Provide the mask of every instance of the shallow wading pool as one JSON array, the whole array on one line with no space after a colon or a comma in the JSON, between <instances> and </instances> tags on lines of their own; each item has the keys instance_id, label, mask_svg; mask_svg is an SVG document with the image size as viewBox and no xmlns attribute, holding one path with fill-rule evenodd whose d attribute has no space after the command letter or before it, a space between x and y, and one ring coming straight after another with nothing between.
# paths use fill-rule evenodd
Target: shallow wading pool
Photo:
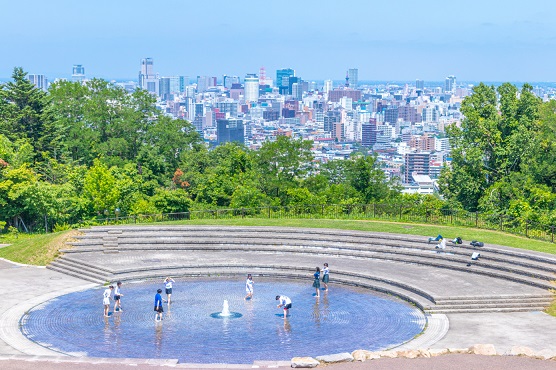
<instances>
[{"instance_id":1,"label":"shallow wading pool","mask_svg":"<svg viewBox=\"0 0 556 370\"><path fill-rule=\"evenodd\" d=\"M420 310L398 299L366 290L336 285L331 280L329 292L321 291L321 298L315 298L311 279L300 281L261 279L255 277L254 296L252 300L245 301L244 279L224 280L209 278L178 280L174 284L171 307L164 303L164 321L155 324L154 296L158 288L164 289L162 282L123 282L122 312L111 312L108 318L103 317L102 295L105 287L68 294L46 302L30 310L22 319L21 330L29 339L59 352L95 357L144 358L170 358L189 363L251 363L256 360L288 360L295 356L316 356L362 349L375 350L388 348L410 340L424 329L427 320ZM291 316L285 321L274 297L279 294L286 295L292 299ZM229 311L241 317L229 318L213 317L223 309L223 300L228 300Z\"/></svg>"}]
</instances>

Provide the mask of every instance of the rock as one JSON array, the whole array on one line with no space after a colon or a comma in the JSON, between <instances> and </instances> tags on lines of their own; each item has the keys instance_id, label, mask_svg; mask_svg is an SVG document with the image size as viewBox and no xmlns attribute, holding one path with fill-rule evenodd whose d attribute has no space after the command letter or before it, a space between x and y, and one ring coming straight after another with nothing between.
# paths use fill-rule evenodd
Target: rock
<instances>
[{"instance_id":1,"label":"rock","mask_svg":"<svg viewBox=\"0 0 556 370\"><path fill-rule=\"evenodd\" d=\"M383 358L397 358L398 356L398 352L396 351L380 351L376 352L377 355Z\"/></svg>"},{"instance_id":2,"label":"rock","mask_svg":"<svg viewBox=\"0 0 556 370\"><path fill-rule=\"evenodd\" d=\"M448 354L449 352L449 350L447 349L429 349L428 351L430 355L430 357L436 357L442 355Z\"/></svg>"},{"instance_id":3,"label":"rock","mask_svg":"<svg viewBox=\"0 0 556 370\"><path fill-rule=\"evenodd\" d=\"M497 355L496 349L495 349L494 345L490 344L475 344L475 345L469 348L469 353L473 354L482 355L492 356Z\"/></svg>"},{"instance_id":4,"label":"rock","mask_svg":"<svg viewBox=\"0 0 556 370\"><path fill-rule=\"evenodd\" d=\"M363 362L367 360L367 356L370 352L371 351L361 350L354 350L351 355L355 361L358 361Z\"/></svg>"},{"instance_id":5,"label":"rock","mask_svg":"<svg viewBox=\"0 0 556 370\"><path fill-rule=\"evenodd\" d=\"M294 368L312 368L317 366L321 363L315 359L311 357L295 357L291 359L291 367Z\"/></svg>"},{"instance_id":6,"label":"rock","mask_svg":"<svg viewBox=\"0 0 556 370\"><path fill-rule=\"evenodd\" d=\"M467 348L449 348L447 349L448 353L453 354L460 354L469 353L469 349Z\"/></svg>"},{"instance_id":7,"label":"rock","mask_svg":"<svg viewBox=\"0 0 556 370\"><path fill-rule=\"evenodd\" d=\"M317 360L324 363L330 363L347 362L351 362L354 360L353 356L349 353L345 352L347 353L342 353L327 355L320 356L316 357L316 361Z\"/></svg>"},{"instance_id":8,"label":"rock","mask_svg":"<svg viewBox=\"0 0 556 370\"><path fill-rule=\"evenodd\" d=\"M523 346L515 346L511 348L510 355L519 356L523 356L534 357L535 355L534 351L531 348Z\"/></svg>"},{"instance_id":9,"label":"rock","mask_svg":"<svg viewBox=\"0 0 556 370\"><path fill-rule=\"evenodd\" d=\"M535 357L537 357L545 360L552 359L556 359L556 352L552 350L545 349L535 353Z\"/></svg>"},{"instance_id":10,"label":"rock","mask_svg":"<svg viewBox=\"0 0 556 370\"><path fill-rule=\"evenodd\" d=\"M406 350L404 351L398 351L397 353L397 357L400 358L407 358L412 359L420 357L420 355L421 355L419 350Z\"/></svg>"}]
</instances>

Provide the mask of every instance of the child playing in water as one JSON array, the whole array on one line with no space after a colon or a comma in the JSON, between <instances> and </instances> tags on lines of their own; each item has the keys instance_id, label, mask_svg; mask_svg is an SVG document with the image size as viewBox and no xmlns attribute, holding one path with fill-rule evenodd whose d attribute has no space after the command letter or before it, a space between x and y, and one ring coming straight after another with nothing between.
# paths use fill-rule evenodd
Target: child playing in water
<instances>
[{"instance_id":1,"label":"child playing in water","mask_svg":"<svg viewBox=\"0 0 556 370\"><path fill-rule=\"evenodd\" d=\"M319 297L320 295L320 267L316 267L316 270L314 274L314 279L313 286L316 290L316 297Z\"/></svg>"},{"instance_id":2,"label":"child playing in water","mask_svg":"<svg viewBox=\"0 0 556 370\"><path fill-rule=\"evenodd\" d=\"M162 319L163 307L162 303L162 299L161 292L162 294L162 289L157 289L157 292L155 296L154 309L155 312L157 312L155 316L155 321L161 321Z\"/></svg>"},{"instance_id":3,"label":"child playing in water","mask_svg":"<svg viewBox=\"0 0 556 370\"><path fill-rule=\"evenodd\" d=\"M246 289L246 295L244 299L246 300L248 299L252 299L253 295L253 285L254 283L251 274L248 274L247 277L245 289Z\"/></svg>"},{"instance_id":4,"label":"child playing in water","mask_svg":"<svg viewBox=\"0 0 556 370\"><path fill-rule=\"evenodd\" d=\"M322 281L325 289L323 290L327 291L328 290L329 274L329 270L328 263L324 263L323 274Z\"/></svg>"}]
</instances>

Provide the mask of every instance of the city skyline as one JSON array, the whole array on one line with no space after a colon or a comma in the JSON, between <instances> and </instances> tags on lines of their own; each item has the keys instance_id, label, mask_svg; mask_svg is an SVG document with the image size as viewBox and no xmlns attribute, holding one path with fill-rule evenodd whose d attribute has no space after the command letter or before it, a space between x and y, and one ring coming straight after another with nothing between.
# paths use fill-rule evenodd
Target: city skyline
<instances>
[{"instance_id":1,"label":"city skyline","mask_svg":"<svg viewBox=\"0 0 556 370\"><path fill-rule=\"evenodd\" d=\"M104 1L77 3L67 0L57 0L52 3L24 0L23 4L34 11L25 13L26 23L22 24L19 17L3 17L0 28L4 36L1 49L5 58L0 58L0 78L9 78L14 67L19 66L31 74L70 78L73 65L84 65L88 76L112 79L136 79L141 58L155 58L158 74L163 75L237 75L242 77L249 73L257 73L262 65L270 72L282 68L291 68L308 80L341 80L349 68L358 67L360 81L416 80L441 81L445 76L454 75L461 81L511 81L534 82L556 81L556 74L551 65L556 56L556 30L545 15L556 9L556 3L534 0L526 4L512 0L497 4L472 0L463 3L453 4L432 0L425 6L404 0L395 8L388 4L363 1L334 2L309 0L302 2L286 1L264 4L247 0L215 4L166 1L154 5L143 0L112 2ZM21 12L22 2L0 4L1 13L7 15Z\"/></svg>"}]
</instances>

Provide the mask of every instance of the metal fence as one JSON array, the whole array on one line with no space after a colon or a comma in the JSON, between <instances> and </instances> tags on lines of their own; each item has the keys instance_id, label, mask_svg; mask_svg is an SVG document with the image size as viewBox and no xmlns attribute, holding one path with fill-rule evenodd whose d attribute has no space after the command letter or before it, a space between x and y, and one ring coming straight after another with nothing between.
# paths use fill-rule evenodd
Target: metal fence
<instances>
[{"instance_id":1,"label":"metal fence","mask_svg":"<svg viewBox=\"0 0 556 370\"><path fill-rule=\"evenodd\" d=\"M460 226L502 231L531 238L547 241L554 242L555 226L512 217L504 215L488 214L463 210L441 209L432 209L417 205L376 204L326 205L266 206L268 207L201 210L194 210L187 212L125 216L119 217L99 218L82 222L81 225L126 224L154 223L159 222L187 220L252 218L281 219L335 219L358 220L378 220L453 226Z\"/></svg>"}]
</instances>

